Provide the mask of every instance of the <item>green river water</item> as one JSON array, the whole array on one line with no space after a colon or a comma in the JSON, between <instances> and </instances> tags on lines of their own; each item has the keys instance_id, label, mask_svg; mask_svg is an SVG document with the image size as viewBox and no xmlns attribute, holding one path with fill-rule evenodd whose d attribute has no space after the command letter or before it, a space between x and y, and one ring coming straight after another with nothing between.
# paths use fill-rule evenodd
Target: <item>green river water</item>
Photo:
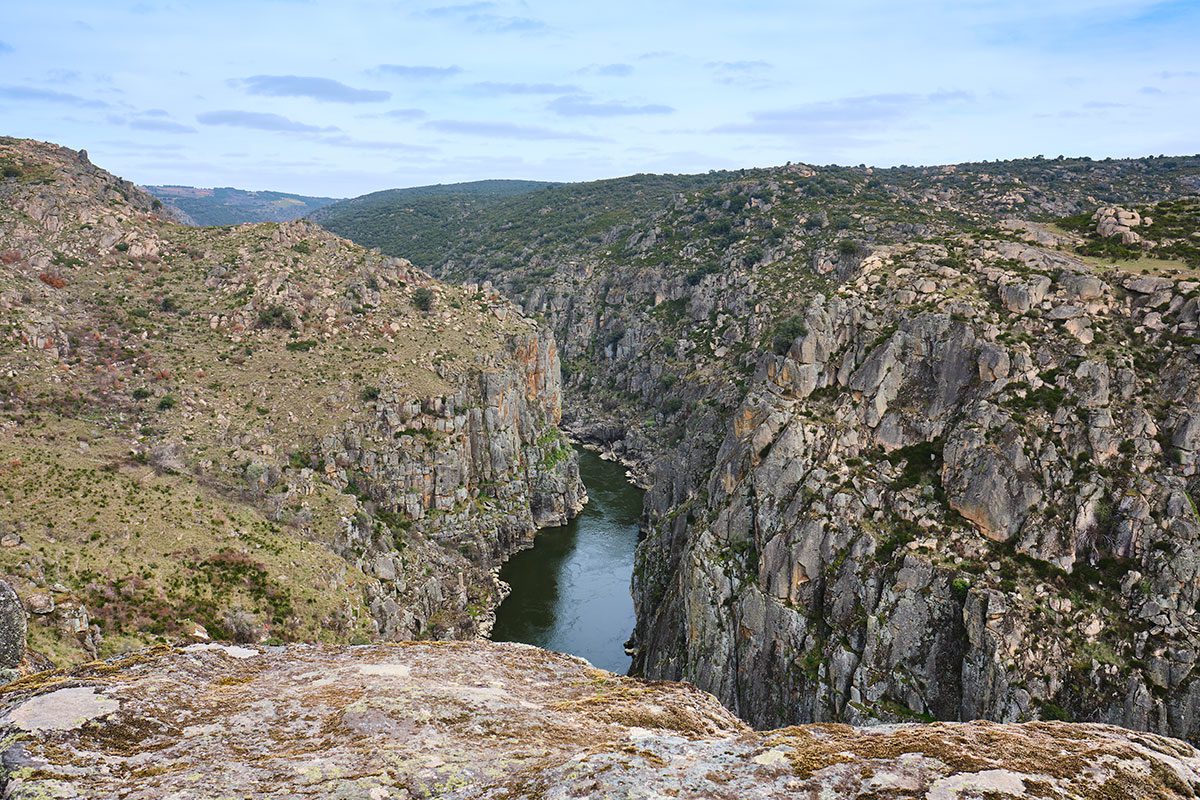
<instances>
[{"instance_id":1,"label":"green river water","mask_svg":"<svg viewBox=\"0 0 1200 800\"><path fill-rule=\"evenodd\" d=\"M631 663L623 648L634 627L634 613L630 590L634 550L637 540L643 492L625 480L624 466L603 460L591 452L579 450L581 477L588 490L589 502L581 514L565 526L543 529L532 548L514 554L501 569L501 578L512 586L512 592L499 607L492 638L497 641L516 641L581 656L596 666L624 675Z\"/></svg>"}]
</instances>

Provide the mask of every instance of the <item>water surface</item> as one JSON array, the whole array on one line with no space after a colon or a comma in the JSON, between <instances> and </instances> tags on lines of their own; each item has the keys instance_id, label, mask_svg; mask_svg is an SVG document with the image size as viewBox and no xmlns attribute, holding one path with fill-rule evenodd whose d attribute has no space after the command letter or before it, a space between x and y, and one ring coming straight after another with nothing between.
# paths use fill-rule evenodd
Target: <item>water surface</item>
<instances>
[{"instance_id":1,"label":"water surface","mask_svg":"<svg viewBox=\"0 0 1200 800\"><path fill-rule=\"evenodd\" d=\"M579 450L580 472L590 499L583 512L567 525L541 530L532 548L513 555L501 569L501 578L512 586L512 593L499 607L492 638L498 641L516 641L581 656L596 666L624 675L631 663L623 648L635 625L630 586L643 492L626 481L624 466L602 460L591 452Z\"/></svg>"}]
</instances>

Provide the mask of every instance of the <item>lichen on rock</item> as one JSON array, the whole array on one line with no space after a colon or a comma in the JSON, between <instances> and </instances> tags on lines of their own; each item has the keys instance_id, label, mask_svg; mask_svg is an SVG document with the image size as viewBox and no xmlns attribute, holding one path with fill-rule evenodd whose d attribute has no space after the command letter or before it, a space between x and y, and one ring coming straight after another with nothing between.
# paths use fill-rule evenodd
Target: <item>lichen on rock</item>
<instances>
[{"instance_id":1,"label":"lichen on rock","mask_svg":"<svg viewBox=\"0 0 1200 800\"><path fill-rule=\"evenodd\" d=\"M2 739L0 785L11 800L45 797L188 797L473 798L666 797L695 798L896 797L1163 798L1192 797L1200 785L1200 752L1177 740L1100 725L969 723L858 728L821 724L754 733L710 696L690 686L617 677L571 657L527 646L469 642L439 642L342 648L298 645L281 648L230 648L219 645L155 651L26 682L0 692Z\"/></svg>"}]
</instances>

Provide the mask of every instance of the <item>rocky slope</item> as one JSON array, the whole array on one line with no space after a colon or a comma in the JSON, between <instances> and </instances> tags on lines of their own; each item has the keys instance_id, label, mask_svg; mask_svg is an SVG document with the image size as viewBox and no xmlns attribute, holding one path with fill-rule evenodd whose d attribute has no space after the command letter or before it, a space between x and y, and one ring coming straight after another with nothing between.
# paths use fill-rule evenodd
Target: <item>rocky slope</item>
<instances>
[{"instance_id":1,"label":"rocky slope","mask_svg":"<svg viewBox=\"0 0 1200 800\"><path fill-rule=\"evenodd\" d=\"M536 196L544 207L498 209L445 249L443 273L494 282L552 324L564 346L569 426L634 464L647 486L648 527L634 580L639 616L635 667L650 677L690 679L758 727L825 719L857 723L914 719L1093 719L1200 739L1200 685L1194 679L1199 519L1195 511L1198 391L1197 220L1187 196L1200 191L1200 158L1121 161L1047 160L887 170L792 166L733 175L648 199L665 184L628 178L629 199L605 183L603 195L572 213L568 186ZM575 212L574 226L584 237L557 236L553 225ZM1138 215L1138 241L1117 229Z\"/></svg>"},{"instance_id":2,"label":"rocky slope","mask_svg":"<svg viewBox=\"0 0 1200 800\"><path fill-rule=\"evenodd\" d=\"M501 591L493 570L508 553L529 543L537 526L560 523L579 510L582 492L572 451L557 430L562 395L553 337L495 295L439 283L406 262L357 247L305 222L222 229L185 228L158 217L153 197L89 164L85 154L35 142L0 138L0 447L0 567L29 607L32 648L63 663L180 636L337 641L473 636L486 631Z\"/></svg>"},{"instance_id":3,"label":"rocky slope","mask_svg":"<svg viewBox=\"0 0 1200 800\"><path fill-rule=\"evenodd\" d=\"M616 797L749 798L841 797L850 798L1187 798L1200 791L1200 752L1178 740L1102 726L1054 723L901 725L869 729L822 725L753 733L712 698L686 685L640 682L593 669L579 660L519 645L448 642L349 648L298 646L277 648L195 645L182 650L160 649L70 672L38 675L2 690L0 785L6 798L125 797L523 798Z\"/></svg>"},{"instance_id":4,"label":"rocky slope","mask_svg":"<svg viewBox=\"0 0 1200 800\"><path fill-rule=\"evenodd\" d=\"M852 282L806 303L803 331L783 354L764 358L723 442L704 493L693 500L682 542L667 525L649 539L641 559L643 669L654 675L689 675L759 723L799 718L863 721L873 718L1097 719L1196 738L1199 689L1194 676L1200 520L1195 511L1195 417L1198 407L1197 282L1095 271L1062 254L1009 242L981 241L966 247L964 268L937 266L948 252L938 244L880 248L856 268Z\"/></svg>"}]
</instances>

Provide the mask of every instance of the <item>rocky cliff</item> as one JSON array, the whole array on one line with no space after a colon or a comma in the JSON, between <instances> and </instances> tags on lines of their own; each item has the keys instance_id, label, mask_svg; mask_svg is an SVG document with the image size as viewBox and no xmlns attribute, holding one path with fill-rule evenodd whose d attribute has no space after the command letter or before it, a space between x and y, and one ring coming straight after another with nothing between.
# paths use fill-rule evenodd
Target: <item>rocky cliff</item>
<instances>
[{"instance_id":1,"label":"rocky cliff","mask_svg":"<svg viewBox=\"0 0 1200 800\"><path fill-rule=\"evenodd\" d=\"M858 266L850 283L807 302L802 333L782 355L765 357L718 453L705 492L692 504L686 538L673 538L667 525L648 540L641 562L643 668L652 675L688 675L760 725L796 718L861 722L872 718L1023 719L1042 717L1099 720L1195 738L1198 695L1194 676L1199 522L1195 507L1194 417L1198 406L1197 282L1092 270L1075 259L1024 244L978 240L962 252L964 269L939 265L947 250L923 245L880 249Z\"/></svg>"},{"instance_id":2,"label":"rocky cliff","mask_svg":"<svg viewBox=\"0 0 1200 800\"><path fill-rule=\"evenodd\" d=\"M552 336L495 295L437 282L405 261L365 250L305 222L220 228L185 228L158 217L158 201L90 164L84 154L37 142L2 139L0 195L0 530L0 567L29 607L32 648L59 661L80 660L172 637L209 635L242 640L360 640L474 636L486 631L502 590L493 571L505 556L530 542L537 526L562 523L579 509L583 495L573 454L557 430L561 409L558 357Z\"/></svg>"},{"instance_id":3,"label":"rocky cliff","mask_svg":"<svg viewBox=\"0 0 1200 800\"><path fill-rule=\"evenodd\" d=\"M284 648L196 645L180 650L162 648L68 672L36 675L0 691L0 788L6 798L118 797L530 798L594 797L765 798L825 797L864 798L1186 798L1200 790L1200 752L1178 740L1103 726L1054 723L901 725L864 729L828 724L753 733L709 696L687 685L645 682L613 676L576 659L520 645L444 642L347 648L296 645Z\"/></svg>"},{"instance_id":4,"label":"rocky cliff","mask_svg":"<svg viewBox=\"0 0 1200 800\"><path fill-rule=\"evenodd\" d=\"M753 724L922 719L1068 719L1106 721L1198 739L1195 667L1196 473L1198 236L1200 159L1126 161L1044 160L897 170L787 167L687 182L650 203L660 185L640 175L620 197L613 182L572 190L596 193L573 212L565 189L548 190L506 210L498 206L447 248L442 272L495 283L549 320L564 345L569 427L632 463L647 493L648 524L634 579L639 618L635 667L649 676L693 680ZM552 226L565 217L579 238L559 236Z\"/></svg>"}]
</instances>

